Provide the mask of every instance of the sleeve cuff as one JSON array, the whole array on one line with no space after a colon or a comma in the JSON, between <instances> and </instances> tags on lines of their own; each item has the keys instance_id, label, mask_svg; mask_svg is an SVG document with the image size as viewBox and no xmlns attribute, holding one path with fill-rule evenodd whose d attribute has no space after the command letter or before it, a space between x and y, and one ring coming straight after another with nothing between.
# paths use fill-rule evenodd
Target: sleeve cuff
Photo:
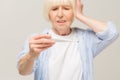
<instances>
[{"instance_id":1,"label":"sleeve cuff","mask_svg":"<svg viewBox=\"0 0 120 80\"><path fill-rule=\"evenodd\" d=\"M97 32L96 35L101 39L109 39L110 37L110 39L118 34L117 29L116 31L116 26L112 23L114 22L108 21L108 26L105 30L101 32Z\"/></svg>"}]
</instances>

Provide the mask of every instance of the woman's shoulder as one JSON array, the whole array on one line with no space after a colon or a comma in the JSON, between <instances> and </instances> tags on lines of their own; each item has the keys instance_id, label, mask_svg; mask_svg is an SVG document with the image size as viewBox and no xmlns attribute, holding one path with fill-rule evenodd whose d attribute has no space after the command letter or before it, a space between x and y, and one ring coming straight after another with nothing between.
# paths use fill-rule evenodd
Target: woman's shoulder
<instances>
[{"instance_id":1,"label":"woman's shoulder","mask_svg":"<svg viewBox=\"0 0 120 80\"><path fill-rule=\"evenodd\" d=\"M94 34L95 32L90 28L82 29L84 28L74 28L78 34L79 33L85 34L83 33L87 34L91 33Z\"/></svg>"}]
</instances>

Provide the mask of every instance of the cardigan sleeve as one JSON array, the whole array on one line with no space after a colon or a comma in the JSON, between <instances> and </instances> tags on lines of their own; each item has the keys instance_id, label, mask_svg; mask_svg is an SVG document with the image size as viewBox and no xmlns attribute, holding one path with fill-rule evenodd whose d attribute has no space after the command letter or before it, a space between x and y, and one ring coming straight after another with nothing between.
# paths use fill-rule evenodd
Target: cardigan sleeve
<instances>
[{"instance_id":1,"label":"cardigan sleeve","mask_svg":"<svg viewBox=\"0 0 120 80\"><path fill-rule=\"evenodd\" d=\"M116 26L111 22L109 20L108 25L108 27L103 31L102 32L98 32L96 33L91 30L92 31L88 31L89 38L92 40L90 40L91 42L92 49L93 57L97 56L100 52L114 41L116 40L119 35L118 31L116 30Z\"/></svg>"},{"instance_id":2,"label":"cardigan sleeve","mask_svg":"<svg viewBox=\"0 0 120 80\"><path fill-rule=\"evenodd\" d=\"M18 63L20 59L26 55L29 51L29 41L30 37L28 37L24 44L23 49L17 56L17 61L15 62L17 62L16 66L18 69ZM35 69L36 69L39 62L38 61L40 60L36 59L34 63L33 71L35 71ZM34 34L32 36L36 35L38 34Z\"/></svg>"}]
</instances>

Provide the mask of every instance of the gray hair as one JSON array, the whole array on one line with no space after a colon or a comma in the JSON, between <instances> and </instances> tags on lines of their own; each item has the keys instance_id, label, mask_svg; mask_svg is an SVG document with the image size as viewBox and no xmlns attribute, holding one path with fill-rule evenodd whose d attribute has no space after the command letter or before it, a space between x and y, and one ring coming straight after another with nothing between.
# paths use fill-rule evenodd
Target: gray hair
<instances>
[{"instance_id":1,"label":"gray hair","mask_svg":"<svg viewBox=\"0 0 120 80\"><path fill-rule=\"evenodd\" d=\"M47 21L48 20L49 22L49 12L51 8L51 7L59 5L71 5L73 9L74 12L75 10L75 0L44 0L44 15Z\"/></svg>"}]
</instances>

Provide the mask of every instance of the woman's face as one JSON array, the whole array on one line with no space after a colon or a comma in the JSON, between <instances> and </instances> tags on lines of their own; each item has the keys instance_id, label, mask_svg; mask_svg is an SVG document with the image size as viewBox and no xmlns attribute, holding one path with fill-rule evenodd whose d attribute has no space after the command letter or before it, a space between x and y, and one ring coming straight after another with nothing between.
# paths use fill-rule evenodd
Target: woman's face
<instances>
[{"instance_id":1,"label":"woman's face","mask_svg":"<svg viewBox=\"0 0 120 80\"><path fill-rule=\"evenodd\" d=\"M71 5L57 5L59 6L54 6L50 9L49 16L51 23L52 21L53 29L56 31L61 31L59 30L64 31L68 31L66 30L70 29L70 27L72 23L74 18L74 14L73 9Z\"/></svg>"}]
</instances>

